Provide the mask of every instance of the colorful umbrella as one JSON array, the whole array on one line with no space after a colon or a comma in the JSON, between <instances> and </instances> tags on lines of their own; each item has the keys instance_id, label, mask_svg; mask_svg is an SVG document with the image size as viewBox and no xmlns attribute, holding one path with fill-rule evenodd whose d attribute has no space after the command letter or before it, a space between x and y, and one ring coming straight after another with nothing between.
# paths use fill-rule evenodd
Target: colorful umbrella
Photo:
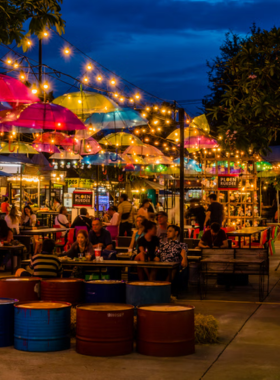
<instances>
[{"instance_id":1,"label":"colorful umbrella","mask_svg":"<svg viewBox=\"0 0 280 380\"><path fill-rule=\"evenodd\" d=\"M139 146L143 145L142 141L137 137L131 134L122 132L117 132L119 133L112 133L107 136L102 138L99 142L101 144L119 146L131 146L131 145L135 146Z\"/></svg>"},{"instance_id":2,"label":"colorful umbrella","mask_svg":"<svg viewBox=\"0 0 280 380\"><path fill-rule=\"evenodd\" d=\"M54 153L60 153L60 151L55 145L47 144L37 143L33 143L32 146L35 149L39 152Z\"/></svg>"},{"instance_id":3,"label":"colorful umbrella","mask_svg":"<svg viewBox=\"0 0 280 380\"><path fill-rule=\"evenodd\" d=\"M220 146L216 140L205 136L200 135L198 136L193 136L188 138L184 140L184 147L188 149L192 149L199 150L203 148L216 148Z\"/></svg>"},{"instance_id":4,"label":"colorful umbrella","mask_svg":"<svg viewBox=\"0 0 280 380\"><path fill-rule=\"evenodd\" d=\"M164 155L160 150L153 146L148 144L142 144L141 146L137 146L133 145L134 146L130 146L122 153L127 154L132 154L150 156L164 156Z\"/></svg>"},{"instance_id":5,"label":"colorful umbrella","mask_svg":"<svg viewBox=\"0 0 280 380\"><path fill-rule=\"evenodd\" d=\"M35 165L39 165L40 174L42 172L48 171L52 171L54 169L52 165L49 162L45 156L41 153L37 154L39 155L35 155L32 159L32 161Z\"/></svg>"},{"instance_id":6,"label":"colorful umbrella","mask_svg":"<svg viewBox=\"0 0 280 380\"><path fill-rule=\"evenodd\" d=\"M188 170L193 170L197 172L201 172L202 170L199 166L195 160L184 158L184 168ZM180 158L176 158L178 159L174 159L173 162L178 165L180 164Z\"/></svg>"},{"instance_id":7,"label":"colorful umbrella","mask_svg":"<svg viewBox=\"0 0 280 380\"><path fill-rule=\"evenodd\" d=\"M109 112L114 110L119 107L114 101L107 97L101 94L93 92L87 92L83 91L81 92L67 93L54 99L53 103L65 107L70 110L75 114L82 120L85 121L92 113L97 112Z\"/></svg>"},{"instance_id":8,"label":"colorful umbrella","mask_svg":"<svg viewBox=\"0 0 280 380\"><path fill-rule=\"evenodd\" d=\"M148 121L141 116L138 112L130 108L120 108L111 112L105 113L94 113L86 120L85 124L89 126L89 128L93 128L95 132L105 129L125 129L133 127L147 126Z\"/></svg>"},{"instance_id":9,"label":"colorful umbrella","mask_svg":"<svg viewBox=\"0 0 280 380\"><path fill-rule=\"evenodd\" d=\"M173 160L166 156L159 156L155 157L149 156L147 157L145 157L145 162L148 164L158 164L169 165L173 164Z\"/></svg>"},{"instance_id":10,"label":"colorful umbrella","mask_svg":"<svg viewBox=\"0 0 280 380\"><path fill-rule=\"evenodd\" d=\"M60 153L56 153L49 157L49 159L57 159L62 160L60 159L71 160L80 160L82 158L79 154L75 154L72 152L67 152L63 150L60 150Z\"/></svg>"},{"instance_id":11,"label":"colorful umbrella","mask_svg":"<svg viewBox=\"0 0 280 380\"><path fill-rule=\"evenodd\" d=\"M0 73L0 101L2 102L15 103L15 105L21 103L28 104L38 102L41 100L33 94L29 88L25 86L22 82L12 77Z\"/></svg>"},{"instance_id":12,"label":"colorful umbrella","mask_svg":"<svg viewBox=\"0 0 280 380\"><path fill-rule=\"evenodd\" d=\"M36 138L33 142L34 143L50 144L53 145L70 146L75 144L79 141L78 140L63 133L59 132L46 132Z\"/></svg>"},{"instance_id":13,"label":"colorful umbrella","mask_svg":"<svg viewBox=\"0 0 280 380\"><path fill-rule=\"evenodd\" d=\"M204 132L205 133L210 133L210 127L206 117L205 114L202 114L202 115L195 117L190 124L190 127L194 127L198 128Z\"/></svg>"},{"instance_id":14,"label":"colorful umbrella","mask_svg":"<svg viewBox=\"0 0 280 380\"><path fill-rule=\"evenodd\" d=\"M90 155L95 154L102 150L101 146L99 144L96 140L91 137L90 138L77 141L75 141L75 143L72 147L61 145L69 152L73 151L74 153L78 153L81 155ZM74 139L77 140L77 138Z\"/></svg>"},{"instance_id":15,"label":"colorful umbrella","mask_svg":"<svg viewBox=\"0 0 280 380\"><path fill-rule=\"evenodd\" d=\"M31 146L27 144L20 142L10 142L9 140L9 143L3 142L0 143L1 148L0 150L0 154L12 153L25 154L38 154L37 150L36 150Z\"/></svg>"},{"instance_id":16,"label":"colorful umbrella","mask_svg":"<svg viewBox=\"0 0 280 380\"><path fill-rule=\"evenodd\" d=\"M34 134L32 133L37 134L43 132L43 129L37 129L22 127L17 127L13 125L0 124L0 132L11 132L11 133L15 132L15 134L17 133Z\"/></svg>"},{"instance_id":17,"label":"colorful umbrella","mask_svg":"<svg viewBox=\"0 0 280 380\"><path fill-rule=\"evenodd\" d=\"M105 165L123 163L124 163L124 161L121 156L116 153L104 152L106 153L101 153L94 155L87 156L83 158L81 162L86 164L97 165Z\"/></svg>"},{"instance_id":18,"label":"colorful umbrella","mask_svg":"<svg viewBox=\"0 0 280 380\"><path fill-rule=\"evenodd\" d=\"M189 126L189 127L184 128L184 140L186 140L192 137L203 136L207 136L207 133L197 128ZM176 129L168 135L167 139L178 143L179 145L180 141L180 129Z\"/></svg>"},{"instance_id":19,"label":"colorful umbrella","mask_svg":"<svg viewBox=\"0 0 280 380\"><path fill-rule=\"evenodd\" d=\"M121 156L123 159L127 164L138 165L145 165L147 164L144 158L135 154L131 155L125 154L121 154Z\"/></svg>"},{"instance_id":20,"label":"colorful umbrella","mask_svg":"<svg viewBox=\"0 0 280 380\"><path fill-rule=\"evenodd\" d=\"M14 175L12 174L1 171L0 172L0 177L10 177Z\"/></svg>"},{"instance_id":21,"label":"colorful umbrella","mask_svg":"<svg viewBox=\"0 0 280 380\"><path fill-rule=\"evenodd\" d=\"M65 108L55 104L49 103L35 103L30 105L17 107L14 111L16 114L17 120L12 122L15 126L24 127L38 129L48 129L69 131L76 130L82 130L86 128L82 122L78 119L76 115L69 110ZM3 118L1 121L7 125L11 125L11 121L7 120L7 118Z\"/></svg>"}]
</instances>

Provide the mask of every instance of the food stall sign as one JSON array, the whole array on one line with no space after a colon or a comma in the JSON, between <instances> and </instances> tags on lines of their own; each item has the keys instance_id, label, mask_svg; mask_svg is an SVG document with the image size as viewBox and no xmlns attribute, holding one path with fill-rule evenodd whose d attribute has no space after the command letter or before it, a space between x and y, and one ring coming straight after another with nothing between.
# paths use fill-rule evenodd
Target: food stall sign
<instances>
[{"instance_id":1,"label":"food stall sign","mask_svg":"<svg viewBox=\"0 0 280 380\"><path fill-rule=\"evenodd\" d=\"M74 191L73 194L73 207L90 207L91 209L93 202L93 193L90 191Z\"/></svg>"},{"instance_id":2,"label":"food stall sign","mask_svg":"<svg viewBox=\"0 0 280 380\"><path fill-rule=\"evenodd\" d=\"M218 190L238 190L238 175L234 175L218 175Z\"/></svg>"}]
</instances>

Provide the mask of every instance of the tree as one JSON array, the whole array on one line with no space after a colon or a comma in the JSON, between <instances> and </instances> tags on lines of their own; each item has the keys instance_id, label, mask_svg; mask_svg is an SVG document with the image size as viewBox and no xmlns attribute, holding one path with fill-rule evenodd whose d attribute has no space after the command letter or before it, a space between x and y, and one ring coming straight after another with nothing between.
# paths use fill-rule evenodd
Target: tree
<instances>
[{"instance_id":1,"label":"tree","mask_svg":"<svg viewBox=\"0 0 280 380\"><path fill-rule=\"evenodd\" d=\"M227 79L229 83L225 85L225 92L222 96L219 105L213 107L209 115L217 120L222 120L222 122L218 127L218 131L223 137L223 141L225 146L231 149L240 149L245 150L249 147L260 153L265 154L269 149L269 144L276 135L279 129L280 115L280 67L278 62L280 59L280 28L275 27L270 31L258 31L249 38L242 42L240 50L237 54L226 62L223 76Z\"/></svg>"},{"instance_id":2,"label":"tree","mask_svg":"<svg viewBox=\"0 0 280 380\"><path fill-rule=\"evenodd\" d=\"M0 0L0 17L1 21L0 36L0 42L6 44L11 44L14 40L18 45L22 45L25 50L27 48L24 43L26 39L25 37L34 34L39 36L45 28L50 28L55 27L59 34L64 33L65 22L61 17L61 8L59 4L61 4L63 0ZM28 30L25 29L27 20L29 21Z\"/></svg>"}]
</instances>

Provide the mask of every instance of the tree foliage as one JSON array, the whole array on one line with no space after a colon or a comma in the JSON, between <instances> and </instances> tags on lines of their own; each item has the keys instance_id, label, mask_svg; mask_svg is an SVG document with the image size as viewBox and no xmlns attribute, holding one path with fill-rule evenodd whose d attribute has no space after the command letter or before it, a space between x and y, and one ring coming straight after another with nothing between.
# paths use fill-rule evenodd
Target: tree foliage
<instances>
[{"instance_id":1,"label":"tree foliage","mask_svg":"<svg viewBox=\"0 0 280 380\"><path fill-rule=\"evenodd\" d=\"M227 82L224 87L225 91L220 100L218 105L214 106L210 113L210 117L220 121L218 127L218 131L223 137L224 145L232 150L237 148L245 150L250 146L260 153L266 153L271 141L276 135L279 129L280 113L280 28L275 27L270 31L262 30L258 30L249 38L241 42L240 50L236 55L225 62L223 76Z\"/></svg>"},{"instance_id":2,"label":"tree foliage","mask_svg":"<svg viewBox=\"0 0 280 380\"><path fill-rule=\"evenodd\" d=\"M25 37L34 34L39 36L45 28L50 28L55 27L59 34L64 33L65 23L61 16L61 6L62 0L0 0L0 18L1 22L0 33L0 42L6 44L11 44L14 40L18 45L22 45L24 49L26 48L24 44ZM26 31L26 24L28 29Z\"/></svg>"}]
</instances>

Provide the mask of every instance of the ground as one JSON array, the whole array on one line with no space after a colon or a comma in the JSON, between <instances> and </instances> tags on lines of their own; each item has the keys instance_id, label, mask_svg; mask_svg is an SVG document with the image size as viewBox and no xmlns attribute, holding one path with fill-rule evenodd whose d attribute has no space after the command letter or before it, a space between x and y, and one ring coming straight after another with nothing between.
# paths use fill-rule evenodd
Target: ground
<instances>
[{"instance_id":1,"label":"ground","mask_svg":"<svg viewBox=\"0 0 280 380\"><path fill-rule=\"evenodd\" d=\"M195 288L191 289L186 299L176 302L194 305L196 312L214 315L219 322L219 344L197 345L195 354L189 356L174 358L157 358L145 356L134 353L129 355L109 358L88 357L77 354L75 350L75 339L72 340L71 349L65 351L50 353L30 353L18 351L12 347L0 349L0 380L27 380L37 378L41 380L69 380L76 379L89 380L109 379L136 380L140 379L167 380L179 379L197 380L201 379L208 380L234 380L238 379L273 380L280 379L280 268L275 271L280 259L280 242L277 242L277 254L270 258L270 293L263 303L258 302L258 285L255 279L250 280L250 285L245 287L238 287L230 291L225 291L223 286L210 288L206 300L200 301Z\"/></svg>"}]
</instances>

